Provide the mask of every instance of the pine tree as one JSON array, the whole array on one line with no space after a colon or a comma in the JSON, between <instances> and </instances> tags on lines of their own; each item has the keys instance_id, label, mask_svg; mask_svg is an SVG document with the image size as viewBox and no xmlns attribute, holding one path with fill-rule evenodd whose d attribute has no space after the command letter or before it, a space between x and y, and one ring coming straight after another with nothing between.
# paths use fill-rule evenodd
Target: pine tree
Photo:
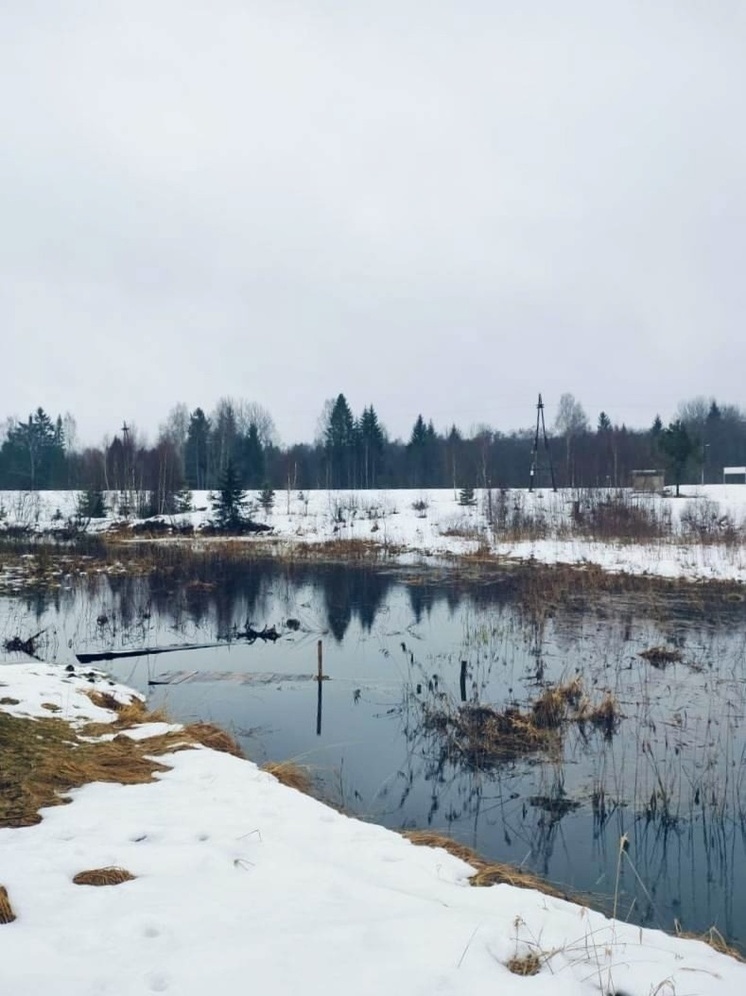
<instances>
[{"instance_id":1,"label":"pine tree","mask_svg":"<svg viewBox=\"0 0 746 996\"><path fill-rule=\"evenodd\" d=\"M210 441L210 421L199 406L191 413L184 453L185 474L189 486L198 490L205 489L208 485L208 476Z\"/></svg>"},{"instance_id":2,"label":"pine tree","mask_svg":"<svg viewBox=\"0 0 746 996\"><path fill-rule=\"evenodd\" d=\"M324 433L324 444L327 456L327 463L329 474L329 487L334 488L353 486L353 467L354 461L355 427L352 413L344 394L340 393L333 406Z\"/></svg>"},{"instance_id":3,"label":"pine tree","mask_svg":"<svg viewBox=\"0 0 746 996\"><path fill-rule=\"evenodd\" d=\"M658 446L666 458L674 477L677 498L680 493L680 485L686 465L697 449L697 444L690 436L685 426L681 420L676 420L661 432L658 441Z\"/></svg>"},{"instance_id":4,"label":"pine tree","mask_svg":"<svg viewBox=\"0 0 746 996\"><path fill-rule=\"evenodd\" d=\"M375 488L382 458L384 445L384 434L372 404L364 409L358 423L358 432L361 454L361 485L365 488Z\"/></svg>"}]
</instances>

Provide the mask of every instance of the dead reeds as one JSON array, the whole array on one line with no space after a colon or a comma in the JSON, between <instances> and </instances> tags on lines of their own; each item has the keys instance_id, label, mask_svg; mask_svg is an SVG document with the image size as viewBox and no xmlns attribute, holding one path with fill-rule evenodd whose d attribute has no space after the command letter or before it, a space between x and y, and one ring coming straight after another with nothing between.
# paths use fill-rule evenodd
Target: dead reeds
<instances>
[{"instance_id":1,"label":"dead reeds","mask_svg":"<svg viewBox=\"0 0 746 996\"><path fill-rule=\"evenodd\" d=\"M218 752L227 753L240 758L245 758L243 750L235 739L225 731L213 724L205 722L191 723L184 727L182 734L186 739Z\"/></svg>"},{"instance_id":2,"label":"dead reeds","mask_svg":"<svg viewBox=\"0 0 746 996\"><path fill-rule=\"evenodd\" d=\"M555 898L570 900L570 896L550 884L540 877L531 872L505 863L488 861L471 848L448 836L434 831L414 830L402 831L402 835L414 845L440 848L470 865L476 870L469 880L469 884L474 887L486 887L498 884L507 884L518 888L531 889ZM571 901L578 902L577 898Z\"/></svg>"},{"instance_id":3,"label":"dead reeds","mask_svg":"<svg viewBox=\"0 0 746 996\"><path fill-rule=\"evenodd\" d=\"M134 880L136 877L127 870L121 867L113 866L86 870L77 873L72 879L73 883L78 885L101 886L111 886Z\"/></svg>"},{"instance_id":4,"label":"dead reeds","mask_svg":"<svg viewBox=\"0 0 746 996\"><path fill-rule=\"evenodd\" d=\"M514 955L505 965L511 973L520 976L532 976L539 973L541 966L541 959L534 951L529 951L521 955Z\"/></svg>"},{"instance_id":5,"label":"dead reeds","mask_svg":"<svg viewBox=\"0 0 746 996\"><path fill-rule=\"evenodd\" d=\"M426 708L424 719L426 728L438 735L443 753L453 762L474 769L488 767L508 758L548 749L553 746L559 746L556 729L537 725L531 713L512 706L501 711L486 705L461 705L454 708L442 705L438 708Z\"/></svg>"},{"instance_id":6,"label":"dead reeds","mask_svg":"<svg viewBox=\"0 0 746 996\"><path fill-rule=\"evenodd\" d=\"M608 691L601 702L594 705L585 696L580 678L575 678L546 688L527 710L512 705L500 710L485 704L456 704L442 696L437 697L434 704L422 703L425 730L438 736L443 756L454 763L476 770L492 766L504 760L535 752L556 750L561 747L564 728L569 723L590 724L610 737L615 731L621 717L616 700Z\"/></svg>"},{"instance_id":7,"label":"dead reeds","mask_svg":"<svg viewBox=\"0 0 746 996\"><path fill-rule=\"evenodd\" d=\"M262 770L272 775L283 785L295 789L303 794L312 795L312 779L308 769L292 761L283 762L269 762L261 766Z\"/></svg>"},{"instance_id":8,"label":"dead reeds","mask_svg":"<svg viewBox=\"0 0 746 996\"><path fill-rule=\"evenodd\" d=\"M639 653L638 656L645 660L653 666L659 668L663 668L668 664L682 661L682 653L677 649L664 646L655 646Z\"/></svg>"},{"instance_id":9,"label":"dead reeds","mask_svg":"<svg viewBox=\"0 0 746 996\"><path fill-rule=\"evenodd\" d=\"M4 886L0 885L0 925L11 923L17 918L10 902L7 890Z\"/></svg>"}]
</instances>

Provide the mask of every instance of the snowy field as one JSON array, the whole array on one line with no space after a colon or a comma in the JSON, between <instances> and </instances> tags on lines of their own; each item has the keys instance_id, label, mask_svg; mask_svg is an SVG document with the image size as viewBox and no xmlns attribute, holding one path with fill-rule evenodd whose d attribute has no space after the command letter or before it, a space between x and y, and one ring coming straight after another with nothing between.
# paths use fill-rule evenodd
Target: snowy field
<instances>
[{"instance_id":1,"label":"snowy field","mask_svg":"<svg viewBox=\"0 0 746 996\"><path fill-rule=\"evenodd\" d=\"M404 994L595 996L733 996L746 987L746 967L700 943L634 927L539 893L504 885L470 888L470 866L438 849L416 847L395 833L351 819L281 784L250 762L200 747L159 757L171 767L153 782L126 786L97 783L72 791L72 804L46 809L38 826L0 830L0 882L6 889L17 919L0 927L0 991L17 996L136 996L159 992L190 996L246 994L329 996ZM0 663L0 709L18 716L48 716L42 704L56 703L59 716L75 724L114 718L84 695L91 684L42 662ZM80 871L109 866L125 867L135 878L116 886L77 885L71 880ZM539 957L540 972L530 978L511 973L508 962L532 952ZM163 732L163 723L133 729L139 739ZM122 700L127 690L103 685Z\"/></svg>"},{"instance_id":2,"label":"snowy field","mask_svg":"<svg viewBox=\"0 0 746 996\"><path fill-rule=\"evenodd\" d=\"M256 493L247 494L252 517L272 530L269 536L282 550L293 544L315 544L346 540L366 541L401 559L488 554L518 561L533 559L545 563L594 564L610 571L697 579L746 580L746 485L682 487L682 497L642 495L626 491L541 491L475 492L475 505L464 507L453 490L337 491L277 491L271 512L259 507ZM74 492L0 492L0 528L23 526L35 531L60 527L75 518L78 495ZM635 523L652 524L654 535L624 535L623 528L611 537L595 526L606 502L616 515L623 513ZM162 519L170 526L193 525L196 537L212 516L209 492L193 492L194 511ZM84 522L87 532L103 531L124 520L117 513L119 495L108 494L106 518Z\"/></svg>"}]
</instances>

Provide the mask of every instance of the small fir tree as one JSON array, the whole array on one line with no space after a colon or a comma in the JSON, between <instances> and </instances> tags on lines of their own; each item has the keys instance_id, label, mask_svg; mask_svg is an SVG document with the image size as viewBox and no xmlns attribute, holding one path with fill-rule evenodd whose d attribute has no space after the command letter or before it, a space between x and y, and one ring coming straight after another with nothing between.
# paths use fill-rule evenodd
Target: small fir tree
<instances>
[{"instance_id":1,"label":"small fir tree","mask_svg":"<svg viewBox=\"0 0 746 996\"><path fill-rule=\"evenodd\" d=\"M80 493L78 497L77 504L77 516L82 519L103 518L106 516L105 498L103 491L95 488L90 488Z\"/></svg>"},{"instance_id":2,"label":"small fir tree","mask_svg":"<svg viewBox=\"0 0 746 996\"><path fill-rule=\"evenodd\" d=\"M677 419L660 433L657 443L664 456L673 475L676 489L676 496L679 497L680 491L680 485L686 465L697 449L697 443L689 434L683 422Z\"/></svg>"},{"instance_id":3,"label":"small fir tree","mask_svg":"<svg viewBox=\"0 0 746 996\"><path fill-rule=\"evenodd\" d=\"M271 513L275 499L275 492L268 483L265 483L259 495L258 501L267 516Z\"/></svg>"},{"instance_id":4,"label":"small fir tree","mask_svg":"<svg viewBox=\"0 0 746 996\"><path fill-rule=\"evenodd\" d=\"M459 505L466 507L473 507L476 503L475 491L473 487L463 487L459 493Z\"/></svg>"},{"instance_id":5,"label":"small fir tree","mask_svg":"<svg viewBox=\"0 0 746 996\"><path fill-rule=\"evenodd\" d=\"M210 497L213 513L213 523L216 529L224 532L233 531L240 531L246 522L246 494L239 483L239 479L232 460L229 460L221 477L218 491Z\"/></svg>"}]
</instances>

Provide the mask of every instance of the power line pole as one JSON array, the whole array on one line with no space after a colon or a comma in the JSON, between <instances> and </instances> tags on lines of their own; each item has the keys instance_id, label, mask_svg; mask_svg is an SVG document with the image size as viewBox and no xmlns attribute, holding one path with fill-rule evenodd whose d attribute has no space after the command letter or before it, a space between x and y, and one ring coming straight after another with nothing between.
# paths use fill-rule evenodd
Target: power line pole
<instances>
[{"instance_id":1,"label":"power line pole","mask_svg":"<svg viewBox=\"0 0 746 996\"><path fill-rule=\"evenodd\" d=\"M533 492L538 469L539 453L540 431L543 437L543 442L550 473L552 490L557 491L551 454L545 425L544 412L544 405L540 392L538 396L536 423L529 480L529 492Z\"/></svg>"}]
</instances>

